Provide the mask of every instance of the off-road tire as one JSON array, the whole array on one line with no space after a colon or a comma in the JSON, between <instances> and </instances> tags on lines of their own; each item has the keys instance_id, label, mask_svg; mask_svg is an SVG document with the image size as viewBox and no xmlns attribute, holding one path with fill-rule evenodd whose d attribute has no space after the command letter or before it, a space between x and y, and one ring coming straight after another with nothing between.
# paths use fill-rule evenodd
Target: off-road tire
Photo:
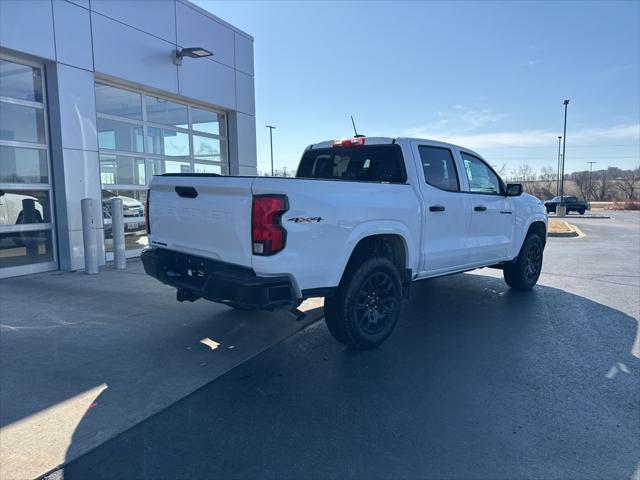
<instances>
[{"instance_id":1,"label":"off-road tire","mask_svg":"<svg viewBox=\"0 0 640 480\"><path fill-rule=\"evenodd\" d=\"M362 261L347 270L335 295L325 299L325 320L328 328L335 339L353 349L362 350L372 349L380 345L391 335L398 321L402 300L402 287L400 275L395 265L386 257L374 257Z\"/></svg>"},{"instance_id":2,"label":"off-road tire","mask_svg":"<svg viewBox=\"0 0 640 480\"><path fill-rule=\"evenodd\" d=\"M537 282L540 275L542 266L544 245L542 240L536 233L530 233L525 240L518 256L515 260L504 265L503 272L504 278L506 282L511 288L524 291L531 290Z\"/></svg>"}]
</instances>

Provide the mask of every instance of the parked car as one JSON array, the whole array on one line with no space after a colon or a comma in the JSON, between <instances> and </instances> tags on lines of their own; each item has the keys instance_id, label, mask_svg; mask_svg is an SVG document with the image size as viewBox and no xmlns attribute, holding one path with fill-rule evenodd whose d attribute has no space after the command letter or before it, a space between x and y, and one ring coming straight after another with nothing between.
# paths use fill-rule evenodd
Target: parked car
<instances>
[{"instance_id":1,"label":"parked car","mask_svg":"<svg viewBox=\"0 0 640 480\"><path fill-rule=\"evenodd\" d=\"M32 196L13 193L8 191L0 190L0 225L11 225L27 223L43 223L43 207L37 198Z\"/></svg>"},{"instance_id":2,"label":"parked car","mask_svg":"<svg viewBox=\"0 0 640 480\"><path fill-rule=\"evenodd\" d=\"M0 189L0 225L17 225L39 223L43 223L44 219L43 210L43 206L39 199L33 196L14 193ZM41 238L44 234L43 232L23 231L18 233L10 241L2 242L1 248L10 248L16 246L22 247L26 245L29 240Z\"/></svg>"},{"instance_id":3,"label":"parked car","mask_svg":"<svg viewBox=\"0 0 640 480\"><path fill-rule=\"evenodd\" d=\"M136 199L128 196L116 195L107 190L102 190L102 209L103 213L105 237L109 239L112 235L111 218L111 199L115 197L121 198L123 202L123 214L125 222L125 235L142 235L146 233L145 216L145 207L143 203Z\"/></svg>"},{"instance_id":4,"label":"parked car","mask_svg":"<svg viewBox=\"0 0 640 480\"><path fill-rule=\"evenodd\" d=\"M592 209L589 204L583 200L581 200L574 196L564 196L564 202L562 202L562 197L557 196L552 199L545 202L544 203L547 213L555 213L558 205L563 204L566 206L566 213L576 212L582 215L588 210Z\"/></svg>"},{"instance_id":5,"label":"parked car","mask_svg":"<svg viewBox=\"0 0 640 480\"><path fill-rule=\"evenodd\" d=\"M305 150L295 178L227 177L211 174L167 174L153 177L147 201L150 248L143 251L142 259L146 273L177 289L178 301L202 298L240 308L272 309L297 307L307 297L325 296L325 319L330 332L339 341L359 350L375 347L389 337L398 320L402 299L408 297L411 282L489 266L503 269L506 284L517 290L530 290L536 283L541 271L548 219L542 201L522 192L522 184L505 184L480 155L463 147L429 140L359 137L313 144Z\"/></svg>"}]
</instances>

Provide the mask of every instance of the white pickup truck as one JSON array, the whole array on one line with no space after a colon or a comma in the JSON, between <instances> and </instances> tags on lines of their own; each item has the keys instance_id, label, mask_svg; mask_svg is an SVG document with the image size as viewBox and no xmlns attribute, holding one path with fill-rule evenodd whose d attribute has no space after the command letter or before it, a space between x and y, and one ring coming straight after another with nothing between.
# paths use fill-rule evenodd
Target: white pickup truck
<instances>
[{"instance_id":1,"label":"white pickup truck","mask_svg":"<svg viewBox=\"0 0 640 480\"><path fill-rule=\"evenodd\" d=\"M176 287L178 301L203 298L241 309L296 308L304 298L324 296L326 325L337 340L359 350L375 347L389 337L397 322L403 297L407 299L411 282L488 266L502 268L508 286L525 291L536 285L541 269L547 229L546 209L538 199L523 193L521 184L506 185L483 158L471 150L454 145L423 139L358 137L313 144L304 151L295 179L245 176L233 177L204 174L166 174L152 178L147 199L147 221L151 246L141 254L146 272L164 283Z\"/></svg>"}]
</instances>

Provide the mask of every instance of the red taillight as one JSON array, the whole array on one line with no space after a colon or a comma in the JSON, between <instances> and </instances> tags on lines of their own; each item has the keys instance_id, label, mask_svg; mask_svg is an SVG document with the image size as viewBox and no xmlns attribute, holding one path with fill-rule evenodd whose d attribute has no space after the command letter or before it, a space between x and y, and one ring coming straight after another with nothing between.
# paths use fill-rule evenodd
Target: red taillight
<instances>
[{"instance_id":1,"label":"red taillight","mask_svg":"<svg viewBox=\"0 0 640 480\"><path fill-rule=\"evenodd\" d=\"M146 228L147 235L150 235L150 220L149 213L150 195L150 191L148 188L147 192L145 204L144 213Z\"/></svg>"},{"instance_id":2,"label":"red taillight","mask_svg":"<svg viewBox=\"0 0 640 480\"><path fill-rule=\"evenodd\" d=\"M280 251L284 248L286 240L286 231L281 224L281 218L284 212L288 211L288 204L287 197L283 195L257 195L253 197L252 212L252 250L254 255L271 255Z\"/></svg>"},{"instance_id":3,"label":"red taillight","mask_svg":"<svg viewBox=\"0 0 640 480\"><path fill-rule=\"evenodd\" d=\"M334 140L333 145L335 147L350 147L361 146L365 145L365 137L356 137L352 138L345 138L337 140Z\"/></svg>"}]
</instances>

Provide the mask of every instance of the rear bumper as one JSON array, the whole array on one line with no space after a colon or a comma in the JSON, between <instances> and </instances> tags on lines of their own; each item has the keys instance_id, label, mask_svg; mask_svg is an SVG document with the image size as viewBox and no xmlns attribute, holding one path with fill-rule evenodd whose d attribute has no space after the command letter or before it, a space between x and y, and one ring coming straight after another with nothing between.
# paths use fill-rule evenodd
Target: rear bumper
<instances>
[{"instance_id":1,"label":"rear bumper","mask_svg":"<svg viewBox=\"0 0 640 480\"><path fill-rule=\"evenodd\" d=\"M230 303L245 307L269 310L296 307L300 302L297 298L290 278L285 276L273 277L258 277L252 269L222 262L159 248L150 248L143 251L141 257L146 273L166 284L178 288L178 299L194 300L200 297L219 303Z\"/></svg>"}]
</instances>

